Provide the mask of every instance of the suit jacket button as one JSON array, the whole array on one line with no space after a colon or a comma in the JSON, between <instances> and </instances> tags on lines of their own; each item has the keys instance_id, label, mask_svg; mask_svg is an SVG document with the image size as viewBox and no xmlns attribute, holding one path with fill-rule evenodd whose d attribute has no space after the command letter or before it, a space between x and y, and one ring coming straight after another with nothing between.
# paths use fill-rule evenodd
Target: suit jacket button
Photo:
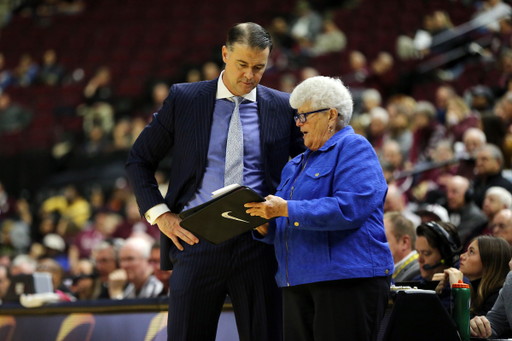
<instances>
[{"instance_id":1,"label":"suit jacket button","mask_svg":"<svg viewBox=\"0 0 512 341\"><path fill-rule=\"evenodd\" d=\"M294 223L295 226L299 226L299 223L297 222Z\"/></svg>"},{"instance_id":2,"label":"suit jacket button","mask_svg":"<svg viewBox=\"0 0 512 341\"><path fill-rule=\"evenodd\" d=\"M385 271L386 276L389 272L389 270L387 268Z\"/></svg>"}]
</instances>

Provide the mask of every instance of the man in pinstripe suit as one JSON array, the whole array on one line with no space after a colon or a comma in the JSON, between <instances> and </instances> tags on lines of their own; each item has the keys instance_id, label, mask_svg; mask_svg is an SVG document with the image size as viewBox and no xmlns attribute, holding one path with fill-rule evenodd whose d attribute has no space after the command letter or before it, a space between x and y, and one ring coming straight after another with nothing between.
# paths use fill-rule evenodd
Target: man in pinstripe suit
<instances>
[{"instance_id":1,"label":"man in pinstripe suit","mask_svg":"<svg viewBox=\"0 0 512 341\"><path fill-rule=\"evenodd\" d=\"M252 23L242 23L230 29L222 54L226 66L219 78L211 81L173 85L162 107L134 144L126 166L141 212L151 224L156 223L161 231L161 267L166 270L174 269L170 281L170 297L168 327L168 339L198 341L215 339L218 320L227 293L232 299L240 340L264 341L281 339L280 294L273 278L277 268L273 247L253 240L250 233L243 234L219 245L212 245L180 227L178 212L210 200L212 190L223 187L225 158L229 123L234 106L233 96L243 97L239 110L243 133L243 182L264 196L274 192L280 181L280 173L289 158L304 151L303 139L293 120L294 111L289 104L289 95L258 84L264 72L272 46L270 35L259 25ZM160 160L174 147L169 187L165 200L160 194L154 175Z\"/></svg>"}]
</instances>

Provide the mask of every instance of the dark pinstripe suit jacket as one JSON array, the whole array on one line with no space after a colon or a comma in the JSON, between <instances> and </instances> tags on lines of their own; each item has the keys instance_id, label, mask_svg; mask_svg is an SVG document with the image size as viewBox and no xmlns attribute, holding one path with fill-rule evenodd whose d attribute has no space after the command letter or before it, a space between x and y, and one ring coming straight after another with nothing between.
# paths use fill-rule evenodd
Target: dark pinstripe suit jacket
<instances>
[{"instance_id":1,"label":"dark pinstripe suit jacket","mask_svg":"<svg viewBox=\"0 0 512 341\"><path fill-rule=\"evenodd\" d=\"M217 79L210 81L173 85L161 109L154 116L152 121L142 132L133 146L126 165L128 176L135 193L141 214L158 204L166 203L172 212L179 213L200 185L206 168L210 134L217 89ZM294 111L289 104L289 94L258 85L257 90L258 113L259 117L261 152L263 156L265 171L265 183L272 194L280 182L281 171L290 156L294 157L305 150L302 136L293 119ZM160 194L154 175L159 163L169 152L174 147L172 164L168 191L165 200ZM170 248L175 246L171 240L162 234L161 239L161 269L173 269L168 256Z\"/></svg>"}]
</instances>

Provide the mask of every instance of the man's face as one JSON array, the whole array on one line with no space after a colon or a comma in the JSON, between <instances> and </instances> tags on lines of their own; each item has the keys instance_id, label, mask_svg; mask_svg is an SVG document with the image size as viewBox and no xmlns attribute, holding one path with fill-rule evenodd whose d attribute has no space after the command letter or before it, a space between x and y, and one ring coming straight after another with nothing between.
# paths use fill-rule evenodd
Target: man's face
<instances>
[{"instance_id":1,"label":"man's face","mask_svg":"<svg viewBox=\"0 0 512 341\"><path fill-rule=\"evenodd\" d=\"M456 210L462 208L465 204L465 200L464 196L467 189L466 187L460 184L455 181L449 181L447 185L447 189L446 193L448 205L449 209Z\"/></svg>"},{"instance_id":2,"label":"man's face","mask_svg":"<svg viewBox=\"0 0 512 341\"><path fill-rule=\"evenodd\" d=\"M160 249L152 249L151 251L151 255L149 261L153 269L153 272L156 278L166 285L171 275L172 271L168 271L160 270Z\"/></svg>"},{"instance_id":3,"label":"man's face","mask_svg":"<svg viewBox=\"0 0 512 341\"><path fill-rule=\"evenodd\" d=\"M477 152L476 165L476 170L479 175L486 175L495 174L499 172L500 168L500 162L494 158L489 150L484 149Z\"/></svg>"},{"instance_id":4,"label":"man's face","mask_svg":"<svg viewBox=\"0 0 512 341\"><path fill-rule=\"evenodd\" d=\"M385 218L384 221L385 232L389 247L393 257L394 261L395 264L399 262L401 259L397 256L398 250L398 243L393 233L394 228L393 225L390 220Z\"/></svg>"},{"instance_id":5,"label":"man's face","mask_svg":"<svg viewBox=\"0 0 512 341\"><path fill-rule=\"evenodd\" d=\"M512 214L508 211L501 211L496 214L493 220L493 228L492 232L495 237L501 237L505 239L512 246Z\"/></svg>"},{"instance_id":6,"label":"man's face","mask_svg":"<svg viewBox=\"0 0 512 341\"><path fill-rule=\"evenodd\" d=\"M0 267L0 299L2 299L6 294L10 284L9 278L8 280L7 276L7 272L6 268L2 267Z\"/></svg>"},{"instance_id":7,"label":"man's face","mask_svg":"<svg viewBox=\"0 0 512 341\"><path fill-rule=\"evenodd\" d=\"M497 212L504 208L498 195L492 194L487 194L485 197L483 204L483 211L486 215L488 218L492 219Z\"/></svg>"},{"instance_id":8,"label":"man's face","mask_svg":"<svg viewBox=\"0 0 512 341\"><path fill-rule=\"evenodd\" d=\"M137 249L131 245L126 245L122 247L119 253L120 267L126 271L127 277L128 282L133 282L142 279L146 276L147 270L150 266L147 258L142 257L141 253Z\"/></svg>"},{"instance_id":9,"label":"man's face","mask_svg":"<svg viewBox=\"0 0 512 341\"><path fill-rule=\"evenodd\" d=\"M96 252L94 255L97 270L102 282L108 282L108 277L110 273L117 269L114 253L112 249L108 248L109 249L104 249Z\"/></svg>"},{"instance_id":10,"label":"man's face","mask_svg":"<svg viewBox=\"0 0 512 341\"><path fill-rule=\"evenodd\" d=\"M481 147L483 143L481 139L478 136L474 135L469 135L464 139L464 143L466 151L471 155L473 156L475 153L477 149Z\"/></svg>"},{"instance_id":11,"label":"man's face","mask_svg":"<svg viewBox=\"0 0 512 341\"><path fill-rule=\"evenodd\" d=\"M239 43L235 43L230 51L225 45L222 49L222 54L223 60L226 64L223 76L223 81L230 92L237 96L241 96L249 93L258 85L265 70L269 55L269 47L264 50L253 49Z\"/></svg>"}]
</instances>

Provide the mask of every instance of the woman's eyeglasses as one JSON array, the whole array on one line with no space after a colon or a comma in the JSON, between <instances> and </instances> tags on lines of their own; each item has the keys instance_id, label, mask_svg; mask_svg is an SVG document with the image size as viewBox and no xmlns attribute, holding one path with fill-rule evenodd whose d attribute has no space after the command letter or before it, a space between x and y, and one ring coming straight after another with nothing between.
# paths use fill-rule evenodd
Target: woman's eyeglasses
<instances>
[{"instance_id":1,"label":"woman's eyeglasses","mask_svg":"<svg viewBox=\"0 0 512 341\"><path fill-rule=\"evenodd\" d=\"M307 117L305 116L328 110L331 108L325 108L323 109L317 110L309 112L304 113L300 113L296 115L294 115L294 119L295 121L300 120L301 123L305 123L307 121Z\"/></svg>"}]
</instances>

